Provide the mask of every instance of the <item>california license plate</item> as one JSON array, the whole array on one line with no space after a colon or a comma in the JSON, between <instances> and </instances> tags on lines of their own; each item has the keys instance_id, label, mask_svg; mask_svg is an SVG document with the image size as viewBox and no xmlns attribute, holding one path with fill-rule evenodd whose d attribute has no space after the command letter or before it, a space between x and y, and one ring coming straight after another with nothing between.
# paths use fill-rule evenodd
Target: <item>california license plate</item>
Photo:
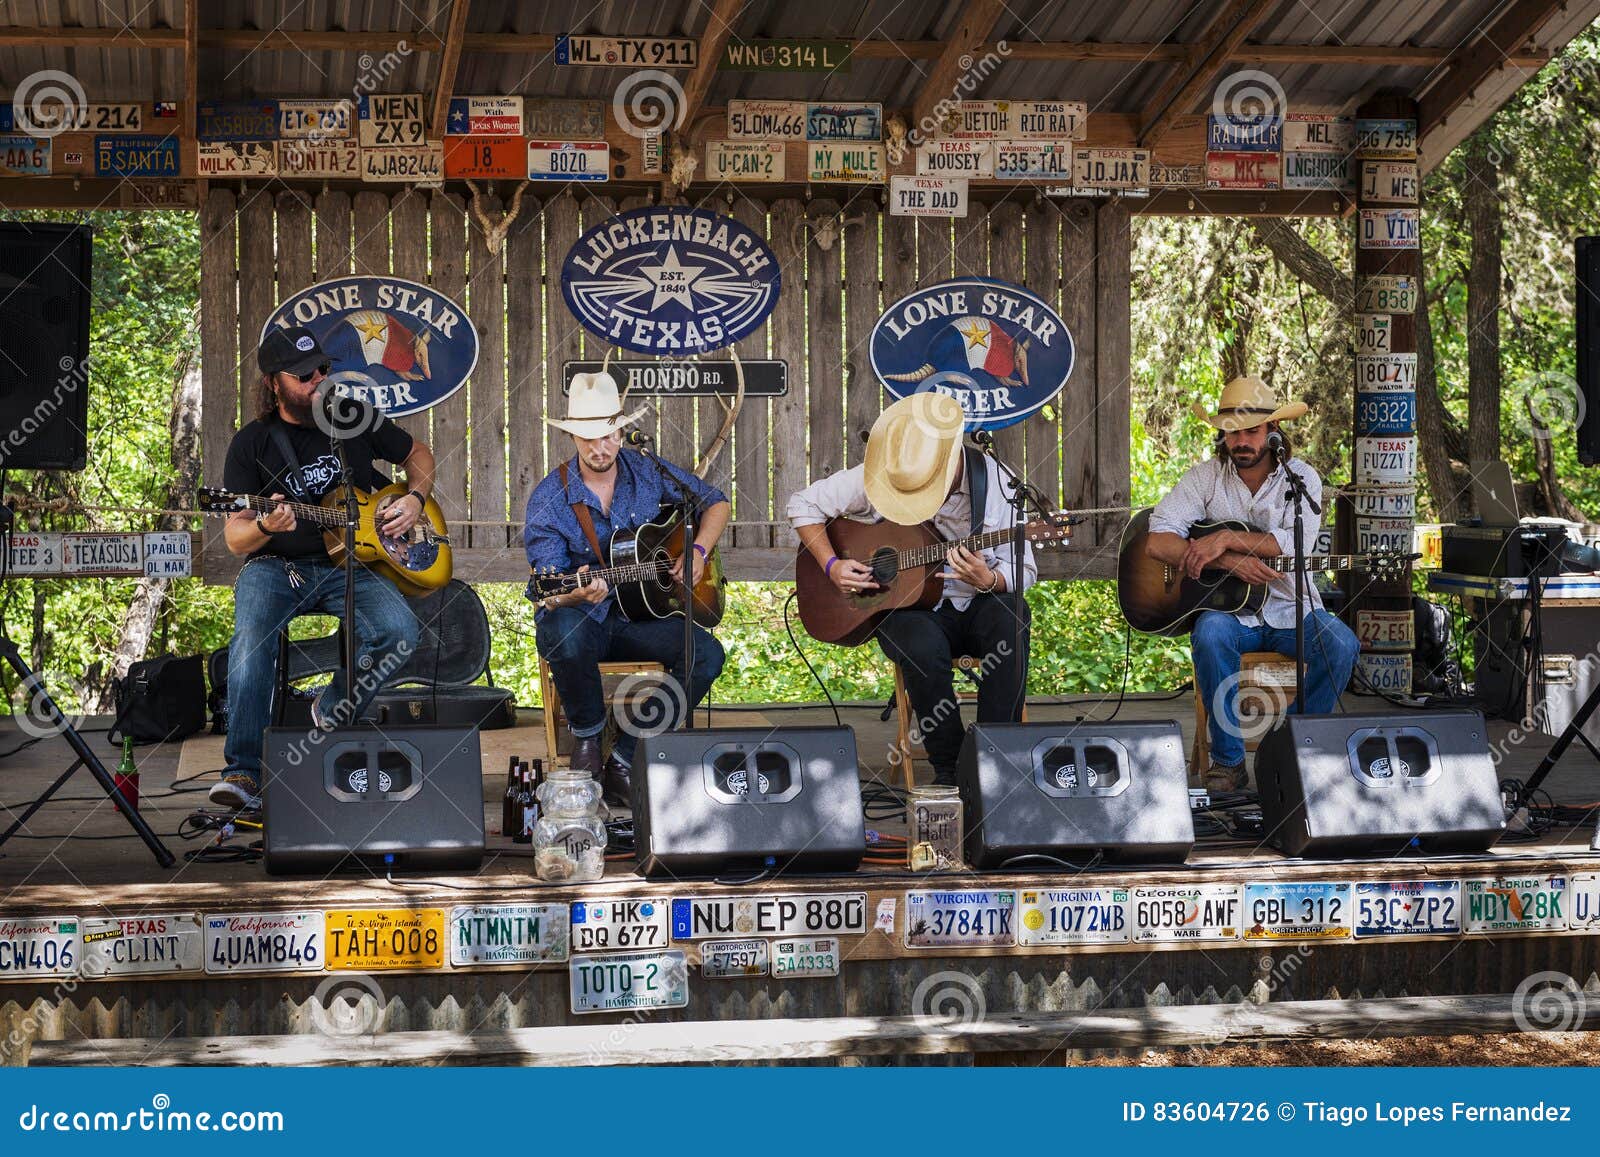
<instances>
[{"instance_id":1,"label":"california license plate","mask_svg":"<svg viewBox=\"0 0 1600 1157\"><path fill-rule=\"evenodd\" d=\"M742 940L708 940L697 945L702 978L721 979L763 976L768 975L770 955L768 943L765 939L746 939Z\"/></svg>"},{"instance_id":2,"label":"california license plate","mask_svg":"<svg viewBox=\"0 0 1600 1157\"><path fill-rule=\"evenodd\" d=\"M570 915L572 946L575 952L588 952L622 949L665 948L668 942L668 905L662 900L617 900L613 901L579 901L571 904Z\"/></svg>"},{"instance_id":3,"label":"california license plate","mask_svg":"<svg viewBox=\"0 0 1600 1157\"><path fill-rule=\"evenodd\" d=\"M478 964L532 964L563 961L569 957L569 907L563 903L458 906L452 909L450 916L450 963L455 966Z\"/></svg>"},{"instance_id":4,"label":"california license plate","mask_svg":"<svg viewBox=\"0 0 1600 1157\"><path fill-rule=\"evenodd\" d=\"M1567 904L1569 893L1565 876L1466 880L1463 885L1467 932L1547 931L1564 930L1567 926Z\"/></svg>"},{"instance_id":5,"label":"california license plate","mask_svg":"<svg viewBox=\"0 0 1600 1157\"><path fill-rule=\"evenodd\" d=\"M1461 886L1459 881L1356 882L1355 887L1355 937L1406 936L1459 933L1461 929Z\"/></svg>"},{"instance_id":6,"label":"california license plate","mask_svg":"<svg viewBox=\"0 0 1600 1157\"><path fill-rule=\"evenodd\" d=\"M866 892L826 895L769 895L742 897L675 898L672 902L672 939L693 940L733 935L773 937L825 934L863 934L867 931Z\"/></svg>"},{"instance_id":7,"label":"california license plate","mask_svg":"<svg viewBox=\"0 0 1600 1157\"><path fill-rule=\"evenodd\" d=\"M772 973L775 978L829 977L840 975L840 941L833 937L814 937L777 940L772 945Z\"/></svg>"},{"instance_id":8,"label":"california license plate","mask_svg":"<svg viewBox=\"0 0 1600 1157\"><path fill-rule=\"evenodd\" d=\"M1028 890L1020 892L1018 942L1020 946L1059 945L1082 943L1128 942L1131 936L1128 915L1128 890L1124 888L1092 887L1088 888L1071 887L1051 890Z\"/></svg>"},{"instance_id":9,"label":"california license plate","mask_svg":"<svg viewBox=\"0 0 1600 1157\"><path fill-rule=\"evenodd\" d=\"M435 969L442 967L446 942L444 910L439 908L417 909L376 909L330 910L325 913L327 944L327 967L330 971L351 970Z\"/></svg>"},{"instance_id":10,"label":"california license plate","mask_svg":"<svg viewBox=\"0 0 1600 1157\"><path fill-rule=\"evenodd\" d=\"M1244 940L1292 939L1331 940L1349 939L1352 935L1351 886L1349 882L1276 882L1246 884L1244 900Z\"/></svg>"},{"instance_id":11,"label":"california license plate","mask_svg":"<svg viewBox=\"0 0 1600 1157\"><path fill-rule=\"evenodd\" d=\"M572 1013L586 1013L658 1008L679 1008L688 1006L686 954L679 949L661 952L618 954L603 956L574 955L571 959L569 974Z\"/></svg>"},{"instance_id":12,"label":"california license plate","mask_svg":"<svg viewBox=\"0 0 1600 1157\"><path fill-rule=\"evenodd\" d=\"M79 938L79 920L75 917L23 917L0 919L0 978L70 976L78 971L81 949Z\"/></svg>"},{"instance_id":13,"label":"california license plate","mask_svg":"<svg viewBox=\"0 0 1600 1157\"><path fill-rule=\"evenodd\" d=\"M202 967L203 933L199 917L194 914L84 919L80 927L83 950L82 972L91 977L190 971L200 971Z\"/></svg>"},{"instance_id":14,"label":"california license plate","mask_svg":"<svg viewBox=\"0 0 1600 1157\"><path fill-rule=\"evenodd\" d=\"M1017 943L1015 919L1015 893L1011 891L911 891L906 894L906 946L911 948L1011 946Z\"/></svg>"},{"instance_id":15,"label":"california license plate","mask_svg":"<svg viewBox=\"0 0 1600 1157\"><path fill-rule=\"evenodd\" d=\"M101 177L126 178L177 178L180 174L179 138L175 136L166 137L142 135L98 136L94 138L94 175Z\"/></svg>"},{"instance_id":16,"label":"california license plate","mask_svg":"<svg viewBox=\"0 0 1600 1157\"><path fill-rule=\"evenodd\" d=\"M319 909L303 911L220 914L207 915L204 920L205 928L204 965L206 972L216 974L279 971L322 971L325 946L323 914Z\"/></svg>"},{"instance_id":17,"label":"california license plate","mask_svg":"<svg viewBox=\"0 0 1600 1157\"><path fill-rule=\"evenodd\" d=\"M1214 941L1237 940L1240 934L1240 887L1234 883L1135 887L1129 891L1135 941L1143 942Z\"/></svg>"}]
</instances>

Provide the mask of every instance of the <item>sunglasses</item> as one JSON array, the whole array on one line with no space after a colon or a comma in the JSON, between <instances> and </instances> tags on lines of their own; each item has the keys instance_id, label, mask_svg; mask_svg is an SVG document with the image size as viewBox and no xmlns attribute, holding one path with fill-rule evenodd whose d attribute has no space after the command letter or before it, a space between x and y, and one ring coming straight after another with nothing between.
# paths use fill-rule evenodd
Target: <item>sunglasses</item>
<instances>
[{"instance_id":1,"label":"sunglasses","mask_svg":"<svg viewBox=\"0 0 1600 1157\"><path fill-rule=\"evenodd\" d=\"M329 374L331 363L325 362L315 367L310 373L304 374L290 374L301 383L305 384L310 382L319 374L325 377Z\"/></svg>"}]
</instances>

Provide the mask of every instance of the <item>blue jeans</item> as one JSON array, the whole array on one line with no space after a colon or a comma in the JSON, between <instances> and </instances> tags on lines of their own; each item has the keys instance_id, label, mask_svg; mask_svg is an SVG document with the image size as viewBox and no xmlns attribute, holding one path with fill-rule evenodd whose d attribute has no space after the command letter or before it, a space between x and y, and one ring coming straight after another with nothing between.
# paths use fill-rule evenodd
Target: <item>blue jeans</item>
<instances>
[{"instance_id":1,"label":"blue jeans","mask_svg":"<svg viewBox=\"0 0 1600 1157\"><path fill-rule=\"evenodd\" d=\"M262 733L271 720L278 652L278 635L296 616L317 613L339 616L343 614L344 570L328 560L293 559L293 567L305 581L297 589L291 585L285 559L265 556L247 562L235 583L235 631L230 642L227 686L228 722L225 755L228 771L247 773L261 782ZM399 670L417 645L419 627L407 601L391 583L360 566L356 569L355 604L357 655L356 693L353 705L341 706L345 696L343 672L336 672L332 684L319 695L318 710L325 719L353 723L389 677Z\"/></svg>"},{"instance_id":2,"label":"blue jeans","mask_svg":"<svg viewBox=\"0 0 1600 1157\"><path fill-rule=\"evenodd\" d=\"M680 618L630 622L615 609L597 621L577 607L563 607L540 613L536 630L538 652L547 662L572 734L579 739L597 736L605 729L606 711L599 663L607 661L653 661L663 664L671 681L664 696L646 696L636 710L621 716L613 756L632 767L636 739L642 734L656 734L676 727L685 713L699 706L722 669L726 652L709 630L695 626L693 678L685 681L683 666L683 624Z\"/></svg>"},{"instance_id":3,"label":"blue jeans","mask_svg":"<svg viewBox=\"0 0 1600 1157\"><path fill-rule=\"evenodd\" d=\"M1211 763L1235 768L1244 762L1245 746L1237 713L1237 680L1242 652L1271 651L1292 657L1295 652L1295 629L1242 625L1234 614L1206 610L1197 618L1191 636L1196 681L1209 715ZM1319 609L1309 612L1305 619L1306 680L1303 699L1307 714L1330 713L1348 683L1360 644L1352 631L1328 611Z\"/></svg>"}]
</instances>

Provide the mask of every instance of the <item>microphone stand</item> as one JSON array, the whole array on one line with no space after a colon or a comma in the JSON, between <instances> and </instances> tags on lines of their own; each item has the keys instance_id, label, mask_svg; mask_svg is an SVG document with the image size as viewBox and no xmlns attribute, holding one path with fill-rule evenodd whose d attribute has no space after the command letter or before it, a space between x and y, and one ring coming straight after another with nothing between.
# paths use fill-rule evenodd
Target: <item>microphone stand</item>
<instances>
[{"instance_id":1,"label":"microphone stand","mask_svg":"<svg viewBox=\"0 0 1600 1157\"><path fill-rule=\"evenodd\" d=\"M330 431L330 439L339 461L341 485L344 491L345 524L343 529L344 569L343 628L341 638L341 660L345 676L345 702L353 706L355 701L356 655L355 576L356 560L356 530L360 509L352 471L345 444L346 439ZM331 387L324 391L318 404L323 407L328 427L336 431L337 427L333 414L334 392ZM352 709L348 713L348 722L355 723ZM334 721L336 727L341 722L336 714Z\"/></svg>"},{"instance_id":2,"label":"microphone stand","mask_svg":"<svg viewBox=\"0 0 1600 1157\"><path fill-rule=\"evenodd\" d=\"M684 624L682 650L683 656L685 711L677 729L693 730L693 703L688 701L693 678L695 653L694 622L694 586L693 569L696 502L692 492L666 469L650 447L650 435L635 430L627 443L634 446L645 460L649 461L677 497L674 503L682 523L682 571L681 590Z\"/></svg>"},{"instance_id":3,"label":"microphone stand","mask_svg":"<svg viewBox=\"0 0 1600 1157\"><path fill-rule=\"evenodd\" d=\"M1307 504L1320 519L1322 507L1309 496L1302 476L1290 466L1280 447L1274 454L1285 475L1293 510L1293 527L1295 564L1294 577L1296 619L1295 626L1296 701L1295 708L1297 714L1304 714L1305 654L1305 551L1303 539L1303 506Z\"/></svg>"}]
</instances>

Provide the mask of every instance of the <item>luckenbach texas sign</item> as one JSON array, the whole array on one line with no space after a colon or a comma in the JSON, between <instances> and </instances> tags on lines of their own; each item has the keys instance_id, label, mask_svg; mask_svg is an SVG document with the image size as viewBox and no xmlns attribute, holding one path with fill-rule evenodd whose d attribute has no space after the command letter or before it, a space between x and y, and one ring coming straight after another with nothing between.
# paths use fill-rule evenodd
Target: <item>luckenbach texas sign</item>
<instances>
[{"instance_id":1,"label":"luckenbach texas sign","mask_svg":"<svg viewBox=\"0 0 1600 1157\"><path fill-rule=\"evenodd\" d=\"M657 206L630 210L608 218L583 234L567 256L561 271L562 292L569 309L590 332L616 346L645 355L703 354L729 346L752 332L766 320L777 300L781 279L775 256L759 235L730 217L682 206Z\"/></svg>"},{"instance_id":2,"label":"luckenbach texas sign","mask_svg":"<svg viewBox=\"0 0 1600 1157\"><path fill-rule=\"evenodd\" d=\"M263 327L263 337L273 327L306 326L331 358L330 382L339 393L359 398L393 417L417 413L441 402L460 389L474 369L479 351L478 333L463 309L449 298L424 285L392 277L358 276L330 280L306 289L280 304Z\"/></svg>"}]
</instances>

